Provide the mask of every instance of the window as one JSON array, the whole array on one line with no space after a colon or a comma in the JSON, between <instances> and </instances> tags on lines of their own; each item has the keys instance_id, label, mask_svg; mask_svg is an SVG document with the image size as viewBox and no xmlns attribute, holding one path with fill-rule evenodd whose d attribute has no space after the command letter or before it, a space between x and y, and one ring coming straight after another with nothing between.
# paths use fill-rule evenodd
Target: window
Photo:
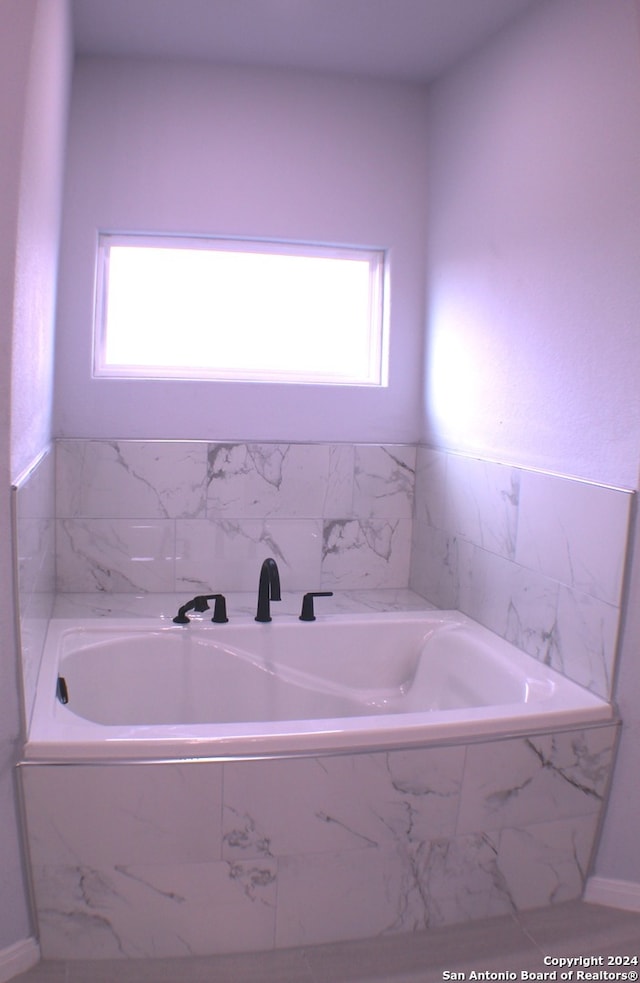
<instances>
[{"instance_id":1,"label":"window","mask_svg":"<svg viewBox=\"0 0 640 983\"><path fill-rule=\"evenodd\" d=\"M384 251L245 240L103 234L99 237L97 295L94 340L94 373L95 377L242 380L372 386L386 386L386 348L383 309Z\"/></svg>"}]
</instances>

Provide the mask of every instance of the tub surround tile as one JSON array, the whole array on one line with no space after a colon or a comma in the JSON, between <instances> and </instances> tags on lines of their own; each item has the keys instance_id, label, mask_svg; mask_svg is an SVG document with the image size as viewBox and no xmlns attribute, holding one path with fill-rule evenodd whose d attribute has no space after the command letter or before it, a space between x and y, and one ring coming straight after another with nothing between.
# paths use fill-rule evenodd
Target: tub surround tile
<instances>
[{"instance_id":1,"label":"tub surround tile","mask_svg":"<svg viewBox=\"0 0 640 983\"><path fill-rule=\"evenodd\" d=\"M461 542L458 547L459 571L459 586L458 605L462 611L514 645L545 664L552 664L554 647L558 644L556 626L559 585L548 578L470 544Z\"/></svg>"},{"instance_id":2,"label":"tub surround tile","mask_svg":"<svg viewBox=\"0 0 640 983\"><path fill-rule=\"evenodd\" d=\"M106 591L155 591L214 588L225 591L250 590L254 583L256 563L272 554L283 567L292 589L309 589L332 586L348 589L408 587L410 538L416 447L321 444L217 443L178 441L140 441L60 440L57 447L58 519L57 590L64 593L87 589ZM166 525L162 541L157 540L159 524L176 520L174 526Z\"/></svg>"},{"instance_id":3,"label":"tub surround tile","mask_svg":"<svg viewBox=\"0 0 640 983\"><path fill-rule=\"evenodd\" d=\"M457 832L481 829L499 829L506 826L523 828L532 823L545 822L550 816L569 817L598 814L603 802L618 728L611 726L582 731L508 740L487 746L477 745L470 746L467 753L463 790L457 824Z\"/></svg>"},{"instance_id":4,"label":"tub surround tile","mask_svg":"<svg viewBox=\"0 0 640 983\"><path fill-rule=\"evenodd\" d=\"M607 699L611 693L632 492L576 480L420 448L418 452L409 585L439 606L457 608L536 658Z\"/></svg>"},{"instance_id":5,"label":"tub surround tile","mask_svg":"<svg viewBox=\"0 0 640 983\"><path fill-rule=\"evenodd\" d=\"M596 693L607 697L612 689L620 609L608 603L560 585L558 596L557 627L554 647L550 664L560 672Z\"/></svg>"},{"instance_id":6,"label":"tub surround tile","mask_svg":"<svg viewBox=\"0 0 640 983\"><path fill-rule=\"evenodd\" d=\"M100 592L251 591L263 557L274 554L283 569L284 590L414 589L437 607L460 609L511 642L603 696L610 696L631 493L590 483L410 445L306 444L226 442L61 440L56 443L58 507L57 591L95 590Z\"/></svg>"},{"instance_id":7,"label":"tub surround tile","mask_svg":"<svg viewBox=\"0 0 640 983\"><path fill-rule=\"evenodd\" d=\"M520 473L514 468L478 460L451 455L447 463L446 528L463 539L500 556L513 559L515 554L520 486Z\"/></svg>"},{"instance_id":8,"label":"tub surround tile","mask_svg":"<svg viewBox=\"0 0 640 983\"><path fill-rule=\"evenodd\" d=\"M579 896L596 834L617 732L616 725L459 746L255 762L53 767L33 764L19 768L24 787L43 954L55 958L169 956L264 949L416 930L522 910ZM279 561L284 595L274 614L298 615L302 590L334 589L321 611L459 608L500 635L604 696L611 684L630 494L616 490L414 447L121 441L59 441L58 446L57 615L103 617L117 612L170 619L184 599L205 588L225 591L230 615L254 615L259 567L268 554ZM24 543L50 543L46 527L25 529ZM22 580L28 586L44 581L29 559Z\"/></svg>"},{"instance_id":9,"label":"tub surround tile","mask_svg":"<svg viewBox=\"0 0 640 983\"><path fill-rule=\"evenodd\" d=\"M408 575L411 537L411 519L385 519L354 520L336 519L324 522L322 547L321 580L322 587L328 589L405 587Z\"/></svg>"},{"instance_id":10,"label":"tub surround tile","mask_svg":"<svg viewBox=\"0 0 640 983\"><path fill-rule=\"evenodd\" d=\"M329 477L330 449L328 445L300 444L211 444L208 448L207 491L207 514L209 518L231 517L235 519L243 518L285 517L289 518L322 516L329 489Z\"/></svg>"},{"instance_id":11,"label":"tub surround tile","mask_svg":"<svg viewBox=\"0 0 640 983\"><path fill-rule=\"evenodd\" d=\"M28 828L31 858L35 864L78 864L102 867L112 864L184 863L220 860L221 849L222 765L204 762L195 767L182 764L154 765L120 765L25 768L23 776L25 791L30 801ZM162 781L158 782L158 767L162 767Z\"/></svg>"},{"instance_id":12,"label":"tub surround tile","mask_svg":"<svg viewBox=\"0 0 640 983\"><path fill-rule=\"evenodd\" d=\"M59 519L56 524L56 556L59 590L75 592L83 590L126 592L154 591L167 592L174 589L175 573L175 524L173 520L79 519Z\"/></svg>"},{"instance_id":13,"label":"tub surround tile","mask_svg":"<svg viewBox=\"0 0 640 983\"><path fill-rule=\"evenodd\" d=\"M414 518L416 522L438 530L447 530L447 466L449 455L444 452L432 450L423 446L418 446L416 457L416 473L414 503Z\"/></svg>"},{"instance_id":14,"label":"tub surround tile","mask_svg":"<svg viewBox=\"0 0 640 983\"><path fill-rule=\"evenodd\" d=\"M348 517L356 514L354 507L354 482L356 445L350 444L329 445L329 470L322 517L344 516Z\"/></svg>"},{"instance_id":15,"label":"tub surround tile","mask_svg":"<svg viewBox=\"0 0 640 983\"><path fill-rule=\"evenodd\" d=\"M150 441L62 440L57 442L57 513L59 518L167 518L204 516L206 499L203 477L206 465L206 444L193 441Z\"/></svg>"},{"instance_id":16,"label":"tub surround tile","mask_svg":"<svg viewBox=\"0 0 640 983\"><path fill-rule=\"evenodd\" d=\"M387 517L412 518L416 464L416 447L355 446L353 511L354 515L365 517Z\"/></svg>"},{"instance_id":17,"label":"tub surround tile","mask_svg":"<svg viewBox=\"0 0 640 983\"><path fill-rule=\"evenodd\" d=\"M320 582L321 520L309 519L252 519L232 520L178 520L176 524L177 549L176 568L176 590L203 591L209 588L216 591L257 591L260 568L264 559L271 556L278 564L282 589L314 590Z\"/></svg>"},{"instance_id":18,"label":"tub surround tile","mask_svg":"<svg viewBox=\"0 0 640 983\"><path fill-rule=\"evenodd\" d=\"M521 497L516 561L579 591L615 605L619 604L624 566L624 546L626 539L631 495L623 491L543 474L523 472L521 480Z\"/></svg>"},{"instance_id":19,"label":"tub surround tile","mask_svg":"<svg viewBox=\"0 0 640 983\"><path fill-rule=\"evenodd\" d=\"M575 899L581 896L597 829L598 815L536 824L520 828L507 828L501 832L498 862L516 909L524 910Z\"/></svg>"},{"instance_id":20,"label":"tub surround tile","mask_svg":"<svg viewBox=\"0 0 640 983\"><path fill-rule=\"evenodd\" d=\"M111 867L57 866L37 869L36 880L41 949L49 958L90 958L126 958L204 955L216 951L239 952L273 947L276 895L274 865L265 860L259 865L252 863L203 863L183 865L119 865Z\"/></svg>"},{"instance_id":21,"label":"tub surround tile","mask_svg":"<svg viewBox=\"0 0 640 983\"><path fill-rule=\"evenodd\" d=\"M228 858L254 855L294 855L377 847L404 839L410 842L448 832L455 823L464 762L464 748L458 747L293 760L246 762L225 765L225 800L223 840L223 857ZM282 808L282 801L289 802L285 813Z\"/></svg>"},{"instance_id":22,"label":"tub surround tile","mask_svg":"<svg viewBox=\"0 0 640 983\"><path fill-rule=\"evenodd\" d=\"M456 609L460 607L460 569L459 553L464 544L453 536L442 530L413 520L410 569L410 586L441 609Z\"/></svg>"},{"instance_id":23,"label":"tub surround tile","mask_svg":"<svg viewBox=\"0 0 640 983\"><path fill-rule=\"evenodd\" d=\"M579 896L596 833L616 727L460 746L277 760L137 766L22 766L28 824L33 829L32 858L43 953L46 958L70 958L199 954L276 948L421 930L516 911Z\"/></svg>"}]
</instances>

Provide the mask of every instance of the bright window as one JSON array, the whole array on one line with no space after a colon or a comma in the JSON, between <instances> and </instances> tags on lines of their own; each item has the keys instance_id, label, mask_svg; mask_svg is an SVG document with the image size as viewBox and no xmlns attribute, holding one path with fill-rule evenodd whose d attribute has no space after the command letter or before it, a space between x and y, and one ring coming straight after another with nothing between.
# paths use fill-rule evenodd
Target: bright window
<instances>
[{"instance_id":1,"label":"bright window","mask_svg":"<svg viewBox=\"0 0 640 983\"><path fill-rule=\"evenodd\" d=\"M243 240L101 234L99 241L98 272L94 344L94 375L100 377L243 380L373 386L387 385L384 304L384 251Z\"/></svg>"}]
</instances>

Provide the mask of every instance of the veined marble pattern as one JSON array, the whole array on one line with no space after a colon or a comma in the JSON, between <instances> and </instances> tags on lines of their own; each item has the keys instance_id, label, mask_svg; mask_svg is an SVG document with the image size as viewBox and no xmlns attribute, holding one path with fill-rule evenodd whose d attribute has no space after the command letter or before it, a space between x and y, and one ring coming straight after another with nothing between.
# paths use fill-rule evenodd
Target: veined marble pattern
<instances>
[{"instance_id":1,"label":"veined marble pattern","mask_svg":"<svg viewBox=\"0 0 640 983\"><path fill-rule=\"evenodd\" d=\"M205 515L206 491L204 480L206 465L206 444L195 441L153 441L59 440L56 446L57 494L57 514L59 518L80 518L165 519L179 517L200 517Z\"/></svg>"},{"instance_id":2,"label":"veined marble pattern","mask_svg":"<svg viewBox=\"0 0 640 983\"><path fill-rule=\"evenodd\" d=\"M361 848L378 848L405 839L409 842L419 842L435 835L444 835L455 826L466 750L462 747L432 749L428 753L411 750L382 754L346 755L305 760L297 759L239 763L225 772L225 807L223 821L223 856L230 859L255 855L332 853ZM288 803L286 812L281 808L284 801Z\"/></svg>"},{"instance_id":3,"label":"veined marble pattern","mask_svg":"<svg viewBox=\"0 0 640 983\"><path fill-rule=\"evenodd\" d=\"M569 587L615 605L620 603L626 539L631 496L623 491L542 474L527 472L522 474L516 561L532 569L536 569Z\"/></svg>"},{"instance_id":4,"label":"veined marble pattern","mask_svg":"<svg viewBox=\"0 0 640 983\"><path fill-rule=\"evenodd\" d=\"M469 745L294 759L142 765L24 765L20 770L24 788L42 946L45 957L185 955L291 946L423 929L532 907L580 896L610 769L617 728L610 726Z\"/></svg>"},{"instance_id":5,"label":"veined marble pattern","mask_svg":"<svg viewBox=\"0 0 640 983\"><path fill-rule=\"evenodd\" d=\"M404 577L408 577L411 539L411 519L377 519L365 520L334 520L324 522L321 573L321 585L327 588L404 587Z\"/></svg>"},{"instance_id":6,"label":"veined marble pattern","mask_svg":"<svg viewBox=\"0 0 640 983\"><path fill-rule=\"evenodd\" d=\"M202 591L209 587L217 591L242 591L257 590L260 565L265 558L272 556L278 564L282 589L315 590L320 582L322 529L320 519L273 519L214 520L178 520L176 524L176 589L187 591Z\"/></svg>"},{"instance_id":7,"label":"veined marble pattern","mask_svg":"<svg viewBox=\"0 0 640 983\"><path fill-rule=\"evenodd\" d=\"M151 441L61 440L57 442L56 589L61 592L255 591L259 564L273 554L281 565L284 590L414 589L436 606L460 609L518 646L601 695L610 696L631 494L588 483L407 445L212 443L197 441ZM26 657L26 691L32 692L47 614L40 557L52 557L54 533L49 517L22 522L18 536L24 637L36 655ZM31 623L23 618L31 603Z\"/></svg>"},{"instance_id":8,"label":"veined marble pattern","mask_svg":"<svg viewBox=\"0 0 640 983\"><path fill-rule=\"evenodd\" d=\"M328 447L310 445L213 444L208 449L208 514L213 517L230 516L236 518L274 516L316 516L322 514L328 474Z\"/></svg>"},{"instance_id":9,"label":"veined marble pattern","mask_svg":"<svg viewBox=\"0 0 640 983\"><path fill-rule=\"evenodd\" d=\"M40 945L49 958L96 958L203 955L215 952L260 950L273 947L276 889L275 865L271 862L173 864L169 858L165 865L118 865L104 869L81 865L73 867L57 866L38 869Z\"/></svg>"},{"instance_id":10,"label":"veined marble pattern","mask_svg":"<svg viewBox=\"0 0 640 983\"><path fill-rule=\"evenodd\" d=\"M387 517L412 518L416 467L416 447L355 446L354 492L353 509L355 515L365 517Z\"/></svg>"},{"instance_id":11,"label":"veined marble pattern","mask_svg":"<svg viewBox=\"0 0 640 983\"><path fill-rule=\"evenodd\" d=\"M167 519L146 520L108 519L59 519L56 524L57 587L60 592L96 591L123 592L155 591L166 592L175 589L175 521Z\"/></svg>"},{"instance_id":12,"label":"veined marble pattern","mask_svg":"<svg viewBox=\"0 0 640 983\"><path fill-rule=\"evenodd\" d=\"M447 462L446 528L461 538L495 554L513 559L516 548L516 533L519 514L520 473L517 469L478 460L450 455Z\"/></svg>"},{"instance_id":13,"label":"veined marble pattern","mask_svg":"<svg viewBox=\"0 0 640 983\"><path fill-rule=\"evenodd\" d=\"M270 554L282 565L286 588L295 589L382 587L407 588L409 575L410 530L415 476L416 447L315 444L214 443L181 441L61 441L57 445L58 518L58 591L151 591L216 589L224 591L253 589L260 562ZM348 532L338 537L331 534L338 526Z\"/></svg>"},{"instance_id":14,"label":"veined marble pattern","mask_svg":"<svg viewBox=\"0 0 640 983\"><path fill-rule=\"evenodd\" d=\"M440 607L457 608L525 651L602 696L611 696L630 509L634 493L559 476L544 474L421 448L418 452L409 585Z\"/></svg>"}]
</instances>

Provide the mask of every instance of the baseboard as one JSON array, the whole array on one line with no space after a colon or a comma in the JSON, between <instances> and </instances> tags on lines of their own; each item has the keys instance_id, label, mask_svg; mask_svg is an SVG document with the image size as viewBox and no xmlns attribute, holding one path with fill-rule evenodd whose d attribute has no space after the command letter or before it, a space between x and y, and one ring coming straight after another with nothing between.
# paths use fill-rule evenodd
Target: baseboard
<instances>
[{"instance_id":1,"label":"baseboard","mask_svg":"<svg viewBox=\"0 0 640 983\"><path fill-rule=\"evenodd\" d=\"M34 937L19 941L10 946L0 950L0 983L6 983L19 974L27 971L40 961L40 946Z\"/></svg>"},{"instance_id":2,"label":"baseboard","mask_svg":"<svg viewBox=\"0 0 640 983\"><path fill-rule=\"evenodd\" d=\"M584 901L632 911L640 912L640 883L593 876L588 879L584 894Z\"/></svg>"}]
</instances>

